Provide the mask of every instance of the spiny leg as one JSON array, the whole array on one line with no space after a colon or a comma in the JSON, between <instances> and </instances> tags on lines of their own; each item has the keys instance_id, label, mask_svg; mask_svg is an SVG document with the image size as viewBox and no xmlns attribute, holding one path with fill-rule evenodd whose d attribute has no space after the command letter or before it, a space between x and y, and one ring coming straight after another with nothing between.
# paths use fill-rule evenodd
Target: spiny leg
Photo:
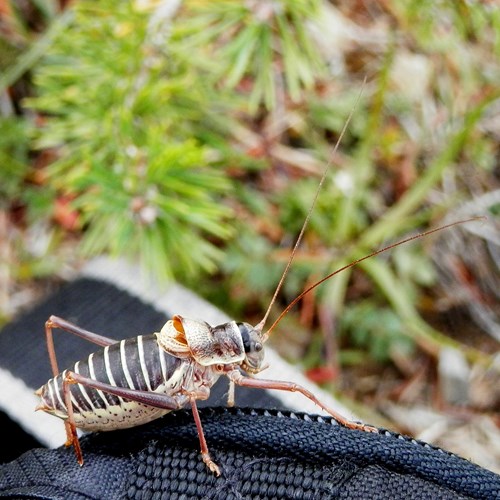
<instances>
[{"instance_id":1,"label":"spiny leg","mask_svg":"<svg viewBox=\"0 0 500 500\"><path fill-rule=\"evenodd\" d=\"M229 380L229 385L227 402L227 406L230 407L234 407L235 403L235 383L231 380Z\"/></svg>"},{"instance_id":2,"label":"spiny leg","mask_svg":"<svg viewBox=\"0 0 500 500\"><path fill-rule=\"evenodd\" d=\"M71 393L70 384L72 384L69 371L63 379L62 385L64 400L66 405L66 409L68 417L64 422L67 436L65 446L68 447L73 445L78 463L81 467L83 464L83 457L76 429L74 418L73 404L71 400Z\"/></svg>"},{"instance_id":3,"label":"spiny leg","mask_svg":"<svg viewBox=\"0 0 500 500\"><path fill-rule=\"evenodd\" d=\"M203 461L213 473L214 473L218 476L222 475L219 468L213 461L210 456L203 429L199 415L196 403L196 398L191 395L190 400L193 416L197 429L200 444L200 448Z\"/></svg>"},{"instance_id":4,"label":"spiny leg","mask_svg":"<svg viewBox=\"0 0 500 500\"><path fill-rule=\"evenodd\" d=\"M61 329L101 346L107 346L116 343L116 340L105 337L84 329L68 321L53 315L51 315L45 324L46 339L49 356L52 371L55 378L59 373L54 344L52 329L57 328Z\"/></svg>"},{"instance_id":5,"label":"spiny leg","mask_svg":"<svg viewBox=\"0 0 500 500\"><path fill-rule=\"evenodd\" d=\"M252 388L269 389L280 390L292 392L299 392L327 412L340 424L351 429L361 430L366 432L379 433L378 429L374 427L365 424L354 422L344 417L324 404L312 393L300 385L290 382L278 381L252 378L243 376L239 370L232 370L226 374L236 385Z\"/></svg>"},{"instance_id":6,"label":"spiny leg","mask_svg":"<svg viewBox=\"0 0 500 500\"><path fill-rule=\"evenodd\" d=\"M66 446L73 445L78 463L83 466L83 456L77 434L70 388L70 384L79 384L109 393L123 398L163 409L171 410L181 408L187 401L187 397L176 398L163 394L114 386L86 377L71 371L67 371L63 379L63 391L68 417L65 421L65 425L67 437Z\"/></svg>"},{"instance_id":7,"label":"spiny leg","mask_svg":"<svg viewBox=\"0 0 500 500\"><path fill-rule=\"evenodd\" d=\"M175 397L165 394L116 386L86 377L72 371L68 371L66 377L69 384L79 384L109 393L119 397L154 407L167 410L173 410L182 408L187 402L189 398L183 395Z\"/></svg>"},{"instance_id":8,"label":"spiny leg","mask_svg":"<svg viewBox=\"0 0 500 500\"><path fill-rule=\"evenodd\" d=\"M180 409L189 399L199 438L202 458L204 462L212 472L219 476L220 474L220 468L211 460L196 404L197 399L207 399L210 392L208 388L201 388L197 391L193 392L184 391L176 397L169 396L165 394L113 386L81 375L74 372L68 371L64 379L65 383L65 400L68 412L67 430L68 440L67 445L74 444L78 462L82 465L83 461L74 421L74 416L70 397L69 384L81 384L99 390L130 400L145 404L146 405L169 410Z\"/></svg>"},{"instance_id":9,"label":"spiny leg","mask_svg":"<svg viewBox=\"0 0 500 500\"><path fill-rule=\"evenodd\" d=\"M195 391L191 391L183 387L181 392L188 397L190 402L193 416L197 429L199 439L202 458L204 462L212 472L219 476L220 476L220 469L211 458L209 452L199 414L196 403L197 400L207 400L210 395L210 389L205 386L200 386Z\"/></svg>"}]
</instances>

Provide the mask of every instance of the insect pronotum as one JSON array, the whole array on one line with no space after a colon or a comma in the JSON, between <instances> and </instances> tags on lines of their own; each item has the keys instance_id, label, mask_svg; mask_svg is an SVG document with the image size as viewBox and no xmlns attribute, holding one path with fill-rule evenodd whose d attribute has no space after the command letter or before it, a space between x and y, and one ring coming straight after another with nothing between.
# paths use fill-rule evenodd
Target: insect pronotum
<instances>
[{"instance_id":1,"label":"insect pronotum","mask_svg":"<svg viewBox=\"0 0 500 500\"><path fill-rule=\"evenodd\" d=\"M308 288L286 307L268 330L264 331L265 324L294 258L331 163L330 159L323 173L310 208L271 301L262 321L257 326L231 321L217 326L176 315L164 325L159 332L118 341L91 332L56 316L50 316L45 325L46 337L53 378L35 392L41 398L37 408L65 420L66 446L73 445L78 463L83 466L83 457L76 429L88 431L104 431L131 427L151 421L171 411L190 405L198 433L202 459L213 473L220 476L220 469L210 455L195 401L208 399L212 387L221 375L227 376L230 382L227 405L234 405L234 385L256 388L298 392L327 412L341 425L358 431L379 432L376 428L366 424L350 421L324 404L308 390L292 382L260 379L253 377L264 369L264 345L270 333L293 305L314 288L345 269L396 246L432 233L476 218L460 221L419 234L378 250L339 269ZM57 327L103 347L61 373L57 363L52 332ZM352 115L352 111L332 152L336 151Z\"/></svg>"}]
</instances>

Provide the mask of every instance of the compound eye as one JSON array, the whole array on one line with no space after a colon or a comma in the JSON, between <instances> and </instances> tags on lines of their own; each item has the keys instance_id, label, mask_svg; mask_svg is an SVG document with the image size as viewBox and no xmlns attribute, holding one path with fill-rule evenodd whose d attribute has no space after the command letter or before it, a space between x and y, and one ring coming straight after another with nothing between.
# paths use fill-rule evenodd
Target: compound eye
<instances>
[{"instance_id":1,"label":"compound eye","mask_svg":"<svg viewBox=\"0 0 500 500\"><path fill-rule=\"evenodd\" d=\"M256 352L260 352L263 348L263 344L259 342L257 342L254 347Z\"/></svg>"}]
</instances>

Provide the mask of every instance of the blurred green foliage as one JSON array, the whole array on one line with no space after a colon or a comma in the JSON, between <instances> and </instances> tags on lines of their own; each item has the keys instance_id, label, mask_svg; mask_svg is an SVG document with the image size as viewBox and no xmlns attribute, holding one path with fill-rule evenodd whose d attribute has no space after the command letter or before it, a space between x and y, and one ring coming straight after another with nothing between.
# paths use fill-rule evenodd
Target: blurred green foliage
<instances>
[{"instance_id":1,"label":"blurred green foliage","mask_svg":"<svg viewBox=\"0 0 500 500\"><path fill-rule=\"evenodd\" d=\"M326 66L307 28L308 21L318 19L321 13L321 2L317 0L302 0L291 2L262 2L258 1L242 2L231 0L223 0L216 2L193 2L188 17L181 20L179 32L184 47L198 51L204 47L210 48L208 56L220 62L219 67L216 72L225 86L234 89L245 80L250 80L252 89L248 97L248 109L254 114L262 104L269 110L275 108L279 103L280 98L285 97L295 102L301 102L304 89L311 89L321 76L326 75ZM213 66L206 69L213 75L215 70ZM276 78L277 67L282 77Z\"/></svg>"},{"instance_id":2,"label":"blurred green foliage","mask_svg":"<svg viewBox=\"0 0 500 500\"><path fill-rule=\"evenodd\" d=\"M414 349L414 343L407 337L400 334L404 327L400 317L390 309L378 306L372 302L367 300L358 303L347 309L341 320L342 327L344 331L353 331L353 345L363 351L368 351L374 360L381 363L389 362L391 354L398 352L407 355L411 354Z\"/></svg>"},{"instance_id":3,"label":"blurred green foliage","mask_svg":"<svg viewBox=\"0 0 500 500\"><path fill-rule=\"evenodd\" d=\"M38 149L56 149L58 158L46 168L46 176L57 191L73 199L72 207L81 214L79 224L86 227L81 248L88 256L107 251L114 255L138 255L143 265L161 279L189 275L193 276L202 269L213 272L221 253L208 237L227 238L231 233L224 221L231 213L226 206L217 202L217 197L227 192L230 186L206 141L200 138L205 129L213 130L205 104L211 98L205 85L192 86L195 76L188 66L172 59L167 40L161 37L168 24L153 26L148 20L151 12L139 10L130 2L79 2L75 8L75 16L70 28L71 36L64 34L57 38L35 75L34 81L38 94L24 104L47 117L34 142Z\"/></svg>"},{"instance_id":4,"label":"blurred green foliage","mask_svg":"<svg viewBox=\"0 0 500 500\"><path fill-rule=\"evenodd\" d=\"M58 12L55 2L38 0L26 14L12 6L9 29L2 32L2 55L16 51L19 57L2 57L1 92L11 106L4 106L0 126L0 208L7 211L20 204L25 208L27 227L45 222L48 228L47 259L53 260L68 237L79 239L76 247L85 257L103 253L134 257L159 280L176 277L235 315L262 314L278 281L288 255L313 200L319 176L360 93L364 77L368 80L314 211L301 248L284 288L281 307L298 295L312 275L318 279L381 245L438 222L453 206L470 197L466 169L474 164L476 191L488 189L498 153L493 132L478 125L498 97L500 17L480 3L410 1L378 6L369 14L360 6L342 2L339 9L319 0L186 2L76 1L64 12ZM388 355L390 346L417 341L440 343L445 340L419 317L419 301L436 276L427 253L418 245L398 248L392 258L375 259L324 284L312 301L344 317L339 326L379 360ZM369 284L371 298L350 285L361 273ZM443 178L456 187L451 195L442 191Z\"/></svg>"},{"instance_id":5,"label":"blurred green foliage","mask_svg":"<svg viewBox=\"0 0 500 500\"><path fill-rule=\"evenodd\" d=\"M12 202L17 202L23 195L23 190L25 183L25 179L29 169L29 137L30 123L22 118L7 117L0 120L0 209L7 210Z\"/></svg>"}]
</instances>

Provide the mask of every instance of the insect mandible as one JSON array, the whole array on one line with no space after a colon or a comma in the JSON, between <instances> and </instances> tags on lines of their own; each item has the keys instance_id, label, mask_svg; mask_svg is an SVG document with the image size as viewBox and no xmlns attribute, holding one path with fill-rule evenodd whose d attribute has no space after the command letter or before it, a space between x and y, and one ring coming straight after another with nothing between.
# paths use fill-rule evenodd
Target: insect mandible
<instances>
[{"instance_id":1,"label":"insect mandible","mask_svg":"<svg viewBox=\"0 0 500 500\"><path fill-rule=\"evenodd\" d=\"M268 330L264 331L265 324L294 258L331 163L330 159L323 173L310 208L265 315L257 326L232 321L212 327L206 322L176 315L166 323L159 332L118 341L93 333L57 316L50 316L45 325L46 337L53 377L35 392L41 399L36 409L45 411L64 420L67 446L73 445L78 463L83 466L83 456L76 428L86 431L103 431L127 428L146 423L174 410L190 405L198 433L202 459L213 473L220 475L220 468L211 458L196 403L209 398L211 389L220 376L227 376L230 382L228 405L234 405L234 386L299 392L329 414L340 424L351 429L369 432L378 432L377 428L349 420L324 404L309 390L292 382L260 379L254 376L264 369L264 345L270 334L285 314L305 295L331 277L347 268L396 246L457 224L477 219L473 218L452 223L408 238L378 250L335 271L308 288L287 306ZM62 329L103 347L61 373L57 363L52 332L54 328ZM336 151L352 115L352 110L332 152Z\"/></svg>"}]
</instances>

